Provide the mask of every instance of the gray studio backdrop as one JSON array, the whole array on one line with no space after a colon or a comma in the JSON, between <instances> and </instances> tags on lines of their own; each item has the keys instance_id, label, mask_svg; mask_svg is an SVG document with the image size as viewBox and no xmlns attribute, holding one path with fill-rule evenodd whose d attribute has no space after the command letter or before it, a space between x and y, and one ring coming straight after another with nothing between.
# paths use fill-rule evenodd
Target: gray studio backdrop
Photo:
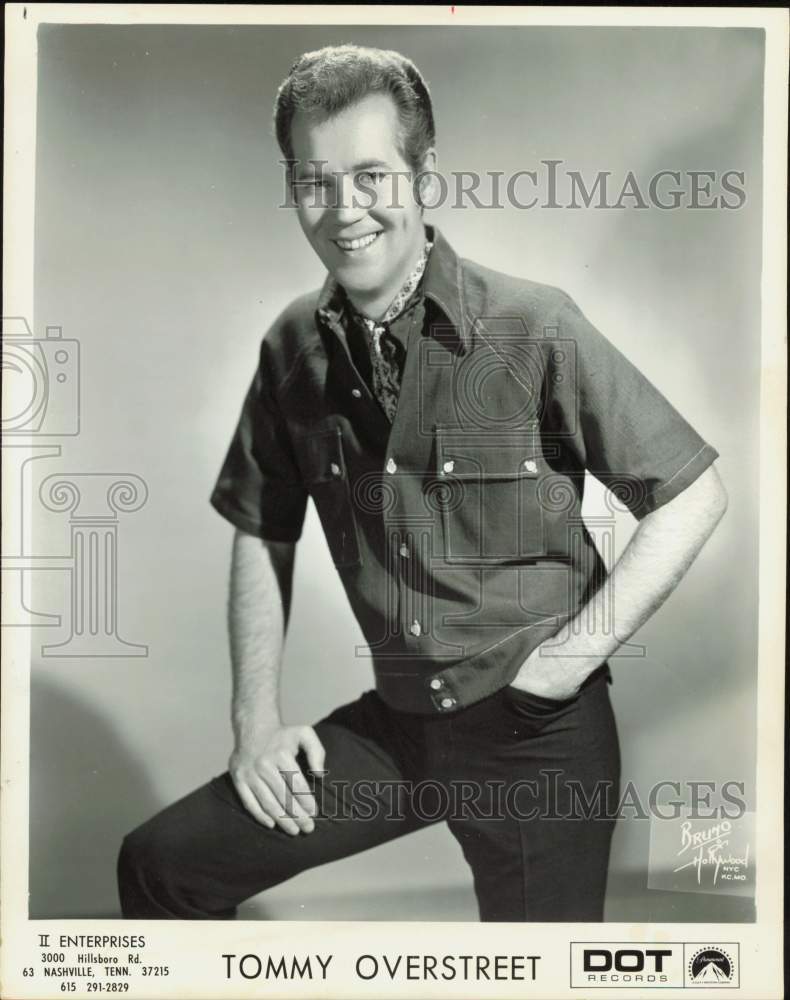
<instances>
[{"instance_id":1,"label":"gray studio backdrop","mask_svg":"<svg viewBox=\"0 0 790 1000\"><path fill-rule=\"evenodd\" d=\"M207 503L268 324L295 295L320 284L323 276L290 211L279 209L284 185L269 121L275 89L301 51L348 40L400 49L424 70L435 98L440 164L446 170L540 170L540 160L557 159L591 180L599 170L611 171L616 188L630 169L644 183L659 170L744 170L747 199L739 210L581 209L436 209L430 216L461 253L497 269L564 287L600 329L648 375L717 449L731 501L726 519L678 591L638 635L646 656L615 661L613 695L623 748L624 776L645 794L656 780L742 780L752 807L756 748L757 504L761 237L762 31L684 29L49 26L39 31L35 335L59 326L72 367L79 349L80 397L59 399L61 408L79 407L79 433L58 437L54 424L41 430L40 458L27 464L23 483L34 514L34 550L43 569L26 577L24 601L40 626L33 631L31 747L30 906L33 917L118 915L113 866L121 836L153 812L224 769L231 746L225 610L231 530ZM459 848L442 826L298 877L245 907L248 918L477 919L471 882ZM298 552L293 612L284 668L283 714L289 722L310 722L373 684L369 662L353 653L360 639L311 508ZM647 890L648 824L626 819L615 833L607 919L751 919L749 900ZM116 553L117 580L103 579L91 621L108 645L72 642L74 591L92 556L84 525ZM52 475L80 484L81 508L59 489ZM618 550L633 525L627 517L617 519Z\"/></svg>"}]
</instances>

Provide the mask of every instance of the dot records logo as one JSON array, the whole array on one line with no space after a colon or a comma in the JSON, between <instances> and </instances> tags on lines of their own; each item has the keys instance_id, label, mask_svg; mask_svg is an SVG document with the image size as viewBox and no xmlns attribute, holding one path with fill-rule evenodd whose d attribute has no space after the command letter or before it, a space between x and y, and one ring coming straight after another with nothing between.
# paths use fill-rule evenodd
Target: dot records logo
<instances>
[{"instance_id":1,"label":"dot records logo","mask_svg":"<svg viewBox=\"0 0 790 1000\"><path fill-rule=\"evenodd\" d=\"M684 948L685 954L685 985L691 987L708 987L718 988L739 986L738 944L712 944L696 945L686 944Z\"/></svg>"},{"instance_id":2,"label":"dot records logo","mask_svg":"<svg viewBox=\"0 0 790 1000\"><path fill-rule=\"evenodd\" d=\"M571 942L571 987L591 989L622 988L630 989L671 988L736 988L740 987L739 948L738 943L622 942Z\"/></svg>"},{"instance_id":3,"label":"dot records logo","mask_svg":"<svg viewBox=\"0 0 790 1000\"><path fill-rule=\"evenodd\" d=\"M591 989L600 988L626 988L635 989L680 987L684 985L684 955L683 944L675 942L647 943L643 942L571 942L571 987Z\"/></svg>"}]
</instances>

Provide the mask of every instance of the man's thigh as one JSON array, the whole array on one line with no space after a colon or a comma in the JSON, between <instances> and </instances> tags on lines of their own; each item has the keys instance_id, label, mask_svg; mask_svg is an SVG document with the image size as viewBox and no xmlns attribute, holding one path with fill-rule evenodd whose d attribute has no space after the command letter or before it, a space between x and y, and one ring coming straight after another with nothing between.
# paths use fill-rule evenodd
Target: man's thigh
<instances>
[{"instance_id":1,"label":"man's thigh","mask_svg":"<svg viewBox=\"0 0 790 1000\"><path fill-rule=\"evenodd\" d=\"M216 919L233 917L238 903L305 870L347 856L418 829L426 823L410 811L408 796L402 794L403 759L409 757L409 747L404 745L404 732L391 725L388 713L372 691L333 712L314 727L326 751L325 775L307 781L314 787L318 811L312 833L294 835L262 826L246 811L227 772L175 802L126 837L119 861L119 882L123 914L127 917L148 918Z\"/></svg>"},{"instance_id":2,"label":"man's thigh","mask_svg":"<svg viewBox=\"0 0 790 1000\"><path fill-rule=\"evenodd\" d=\"M620 777L619 746L604 673L600 675L572 701L552 704L508 688L481 704L478 715L459 720L453 734L457 759L463 750L471 766L457 766L455 777L462 776L479 790L478 807L450 820L449 825L472 869L481 919L496 921L602 920L609 855Z\"/></svg>"}]
</instances>

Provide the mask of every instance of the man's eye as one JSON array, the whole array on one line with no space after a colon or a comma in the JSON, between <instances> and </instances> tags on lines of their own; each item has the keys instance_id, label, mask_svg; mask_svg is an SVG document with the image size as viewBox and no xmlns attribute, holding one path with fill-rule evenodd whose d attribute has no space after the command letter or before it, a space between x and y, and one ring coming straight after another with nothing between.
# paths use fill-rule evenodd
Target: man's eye
<instances>
[{"instance_id":1,"label":"man's eye","mask_svg":"<svg viewBox=\"0 0 790 1000\"><path fill-rule=\"evenodd\" d=\"M387 175L385 171L363 171L357 174L357 181L367 185L374 184L372 185L383 183Z\"/></svg>"}]
</instances>

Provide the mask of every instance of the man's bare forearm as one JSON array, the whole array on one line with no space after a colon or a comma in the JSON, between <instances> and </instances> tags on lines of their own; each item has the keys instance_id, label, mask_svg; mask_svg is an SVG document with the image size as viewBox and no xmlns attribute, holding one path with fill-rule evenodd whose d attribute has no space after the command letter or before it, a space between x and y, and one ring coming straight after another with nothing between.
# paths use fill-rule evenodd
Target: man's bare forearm
<instances>
[{"instance_id":1,"label":"man's bare forearm","mask_svg":"<svg viewBox=\"0 0 790 1000\"><path fill-rule=\"evenodd\" d=\"M254 738L255 734L281 725L279 710L279 684L282 654L289 610L294 553L294 544L268 543L237 530L233 543L228 618L230 646L233 676L232 721L237 745Z\"/></svg>"},{"instance_id":2,"label":"man's bare forearm","mask_svg":"<svg viewBox=\"0 0 790 1000\"><path fill-rule=\"evenodd\" d=\"M715 467L711 466L681 494L643 519L613 569L607 587L601 588L581 610L526 660L517 681L539 690L543 684L553 684L567 692L576 686L648 620L674 590L726 511L727 496Z\"/></svg>"},{"instance_id":3,"label":"man's bare forearm","mask_svg":"<svg viewBox=\"0 0 790 1000\"><path fill-rule=\"evenodd\" d=\"M279 686L283 647L290 604L295 545L288 543L269 543L237 531L233 545L229 610L229 629L233 675L232 717L235 743L229 762L229 773L246 810L260 823L269 828L276 826L292 836L313 831L317 805L297 759L302 752L306 755L308 768L316 773L324 770L324 749L316 732L307 725L285 726L281 721L279 709Z\"/></svg>"}]
</instances>

